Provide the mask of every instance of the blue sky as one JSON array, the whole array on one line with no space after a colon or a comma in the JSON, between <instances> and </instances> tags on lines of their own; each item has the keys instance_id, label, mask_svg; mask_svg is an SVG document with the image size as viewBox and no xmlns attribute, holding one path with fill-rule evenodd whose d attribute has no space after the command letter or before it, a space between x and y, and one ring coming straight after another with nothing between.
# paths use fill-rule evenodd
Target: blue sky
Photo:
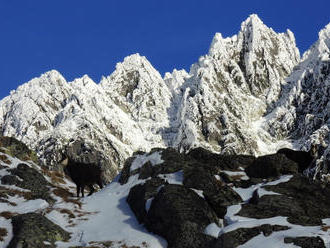
<instances>
[{"instance_id":1,"label":"blue sky","mask_svg":"<svg viewBox=\"0 0 330 248\"><path fill-rule=\"evenodd\" d=\"M122 61L124 57L137 52L145 56L162 75L167 71L171 71L175 68L189 70L191 64L197 61L199 57L207 52L213 36L217 32L221 32L224 37L231 36L239 31L241 22L245 20L250 14L255 13L262 19L265 24L278 32L284 32L288 28L294 32L298 48L303 52L317 40L319 30L330 22L330 0L301 1L285 0L270 1L266 0L243 1L183 0L97 0L93 1L77 0L33 0L29 1L7 0L0 0L0 99L8 95L11 90L48 70L56 69L69 81L87 74L97 83L103 75L109 75L115 68L116 63Z\"/></svg>"}]
</instances>

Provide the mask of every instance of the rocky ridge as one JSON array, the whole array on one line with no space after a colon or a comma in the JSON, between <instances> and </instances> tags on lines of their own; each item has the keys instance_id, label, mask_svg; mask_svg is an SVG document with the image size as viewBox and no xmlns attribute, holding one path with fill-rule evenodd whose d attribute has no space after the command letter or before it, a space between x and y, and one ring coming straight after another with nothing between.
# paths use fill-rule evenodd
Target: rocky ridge
<instances>
[{"instance_id":1,"label":"rocky ridge","mask_svg":"<svg viewBox=\"0 0 330 248\"><path fill-rule=\"evenodd\" d=\"M148 151L155 147L173 147L179 151L186 152L196 147L203 147L222 154L249 154L260 155L273 152L282 146L292 146L297 149L308 150L313 143L319 146L319 159L315 168L310 174L326 180L328 172L329 144L329 25L320 32L319 39L301 59L292 32L278 33L268 27L254 14L241 24L239 34L225 39L218 32L214 37L208 54L201 57L188 73L183 70L166 73L164 79L145 58L137 54L125 58L111 75L102 79L100 84L96 84L87 75L68 83L57 71L51 71L21 86L0 102L0 134L17 138L36 150L41 163L55 169L58 162L66 155L88 162L97 163L105 169L107 180L112 179L122 167L125 160L137 150Z\"/></svg>"},{"instance_id":2,"label":"rocky ridge","mask_svg":"<svg viewBox=\"0 0 330 248\"><path fill-rule=\"evenodd\" d=\"M35 154L22 143L12 138L0 137L0 247L38 247L141 248L151 247L156 248L200 248L269 247L285 247L324 248L329 246L330 218L329 203L330 191L328 185L308 179L299 170L301 164L288 159L285 155L279 153L256 157L249 155L225 155L217 154L202 148L193 149L187 154L180 153L172 148L154 148L149 153L137 152L126 161L122 173L112 182L91 196L80 198L74 197L75 187L62 174L40 166L34 162Z\"/></svg>"}]
</instances>

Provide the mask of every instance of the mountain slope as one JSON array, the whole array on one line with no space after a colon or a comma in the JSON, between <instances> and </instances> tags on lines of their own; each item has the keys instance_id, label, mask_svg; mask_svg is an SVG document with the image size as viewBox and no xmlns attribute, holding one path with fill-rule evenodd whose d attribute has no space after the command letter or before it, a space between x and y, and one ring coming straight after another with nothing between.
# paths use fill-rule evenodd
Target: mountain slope
<instances>
[{"instance_id":1,"label":"mountain slope","mask_svg":"<svg viewBox=\"0 0 330 248\"><path fill-rule=\"evenodd\" d=\"M251 15L241 26L241 30L238 35L224 39L219 33L215 35L208 54L200 58L198 63L194 64L191 69L190 76L184 87L186 92L181 113L182 124L176 143L183 150L202 145L218 152L227 153L261 153L257 143L258 133L253 127L253 122L258 120L272 107L274 102L278 99L281 88L285 80L299 60L299 53L295 45L293 34L288 29L287 33L278 34L263 24L261 20L255 15Z\"/></svg>"},{"instance_id":2,"label":"mountain slope","mask_svg":"<svg viewBox=\"0 0 330 248\"><path fill-rule=\"evenodd\" d=\"M329 145L330 135L330 23L324 29L319 32L319 39L304 55L301 62L295 68L289 77L286 79L287 83L283 88L282 96L276 104L277 106L268 117L269 119L265 126L272 135L277 138L281 137L290 136L293 142L298 149L304 149L308 150L312 144L318 145L318 158L316 171L313 171L314 175L320 177L329 173L330 149Z\"/></svg>"},{"instance_id":3,"label":"mountain slope","mask_svg":"<svg viewBox=\"0 0 330 248\"><path fill-rule=\"evenodd\" d=\"M126 158L138 150L147 151L155 147L173 147L183 152L200 146L222 154L255 154L259 155L274 152L281 146L293 146L299 149L308 150L312 144L319 144L319 164L323 174L328 172L326 162L329 158L329 58L329 25L320 32L320 39L306 52L301 60L292 32L278 33L268 27L255 15L251 15L242 24L238 34L224 39L219 32L214 37L208 54L201 56L188 73L183 70L175 70L162 77L146 58L136 54L129 56L116 66L116 70L109 76L103 78L98 85L87 76L68 82L56 71L50 71L21 86L9 96L0 101L0 134L15 137L24 142L31 148L36 149L41 162L50 167L57 167L57 163L65 156L101 165L105 169L107 180L112 179L122 167Z\"/></svg>"}]
</instances>

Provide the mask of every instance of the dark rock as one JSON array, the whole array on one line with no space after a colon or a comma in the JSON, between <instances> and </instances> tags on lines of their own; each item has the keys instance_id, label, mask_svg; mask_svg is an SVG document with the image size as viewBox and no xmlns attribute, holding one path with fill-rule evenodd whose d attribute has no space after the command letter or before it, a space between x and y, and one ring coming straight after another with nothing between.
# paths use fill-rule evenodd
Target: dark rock
<instances>
[{"instance_id":1,"label":"dark rock","mask_svg":"<svg viewBox=\"0 0 330 248\"><path fill-rule=\"evenodd\" d=\"M146 179L153 176L154 172L153 166L149 160L147 163L146 163L140 168L139 175L138 179Z\"/></svg>"},{"instance_id":2,"label":"dark rock","mask_svg":"<svg viewBox=\"0 0 330 248\"><path fill-rule=\"evenodd\" d=\"M213 239L204 234L204 230L206 226L213 222L217 223L217 217L213 211L202 197L201 197L192 190L181 185L176 185L168 184L163 187L155 197L147 214L145 226L150 231L163 237L167 240L169 247L184 248L200 248L209 247L209 244Z\"/></svg>"},{"instance_id":3,"label":"dark rock","mask_svg":"<svg viewBox=\"0 0 330 248\"><path fill-rule=\"evenodd\" d=\"M252 197L249 201L250 204L256 204L254 205L258 204L259 198L260 198L258 193L258 189L257 189L253 192Z\"/></svg>"},{"instance_id":4,"label":"dark rock","mask_svg":"<svg viewBox=\"0 0 330 248\"><path fill-rule=\"evenodd\" d=\"M50 196L50 192L49 188L50 184L48 182L41 173L39 173L36 169L32 168L25 164L21 163L15 169L7 170L13 175L4 176L1 180L2 184L7 184L14 185L21 188L27 189L31 191L31 198L36 199L40 198L45 200L50 203L53 203L55 200ZM20 178L21 180L17 179Z\"/></svg>"},{"instance_id":5,"label":"dark rock","mask_svg":"<svg viewBox=\"0 0 330 248\"><path fill-rule=\"evenodd\" d=\"M127 198L127 201L130 207L134 213L139 223L144 223L147 212L145 207L146 205L146 201L151 198L155 196L158 192L157 190L160 186L165 184L165 180L158 178L153 178L149 180L148 180L143 184L138 184L131 188L129 194Z\"/></svg>"},{"instance_id":6,"label":"dark rock","mask_svg":"<svg viewBox=\"0 0 330 248\"><path fill-rule=\"evenodd\" d=\"M215 245L211 247L214 248L234 248L239 246L245 243L251 239L255 237L261 233L265 236L267 236L271 235L274 231L278 231L287 230L290 228L286 226L274 225L265 224L265 225L260 226L252 228L239 228L230 232L225 233L220 236L215 243Z\"/></svg>"},{"instance_id":7,"label":"dark rock","mask_svg":"<svg viewBox=\"0 0 330 248\"><path fill-rule=\"evenodd\" d=\"M304 248L324 248L326 247L322 239L318 236L316 237L288 237L284 238L284 242L287 243L292 243L297 246Z\"/></svg>"},{"instance_id":8,"label":"dark rock","mask_svg":"<svg viewBox=\"0 0 330 248\"><path fill-rule=\"evenodd\" d=\"M238 170L240 167L245 168L252 164L254 162L255 158L255 157L248 155L222 155L213 153L203 148L199 147L190 151L188 154L189 157L194 159L200 163L205 164L209 166L221 168L223 170Z\"/></svg>"},{"instance_id":9,"label":"dark rock","mask_svg":"<svg viewBox=\"0 0 330 248\"><path fill-rule=\"evenodd\" d=\"M312 163L314 159L315 158L311 155L311 151L309 152L301 151L297 151L287 148L283 148L276 152L279 153L284 154L287 158L297 163L298 165L298 171L301 173L309 167Z\"/></svg>"},{"instance_id":10,"label":"dark rock","mask_svg":"<svg viewBox=\"0 0 330 248\"><path fill-rule=\"evenodd\" d=\"M240 228L233 231L222 234L218 239L213 247L214 248L234 248L247 242L247 241L260 234L260 230L257 228Z\"/></svg>"},{"instance_id":11,"label":"dark rock","mask_svg":"<svg viewBox=\"0 0 330 248\"><path fill-rule=\"evenodd\" d=\"M129 158L128 158L125 162L119 178L119 183L122 185L127 183L130 176L132 175L130 170L132 162L134 161L136 157L134 156ZM137 171L136 173L138 173Z\"/></svg>"},{"instance_id":12,"label":"dark rock","mask_svg":"<svg viewBox=\"0 0 330 248\"><path fill-rule=\"evenodd\" d=\"M4 152L13 157L15 157L21 160L25 161L30 160L36 163L38 163L38 159L36 153L28 148L25 144L12 137L8 137L2 136L0 138L0 147L2 147L6 148Z\"/></svg>"},{"instance_id":13,"label":"dark rock","mask_svg":"<svg viewBox=\"0 0 330 248\"><path fill-rule=\"evenodd\" d=\"M184 176L183 185L189 188L192 188L203 191L204 198L213 209L216 213L219 218L223 218L226 213L227 207L231 205L237 204L242 201L241 197L234 191L229 187L224 185L221 181L217 180L213 174L205 167L197 167L194 166L190 167L184 167Z\"/></svg>"},{"instance_id":14,"label":"dark rock","mask_svg":"<svg viewBox=\"0 0 330 248\"><path fill-rule=\"evenodd\" d=\"M152 152L157 151L161 151L161 156L164 161L162 164L156 165L154 167L154 176L161 174L166 174L178 172L178 171L183 170L187 163L185 154L179 153L179 152L172 148L168 148L164 149L152 149L151 153Z\"/></svg>"},{"instance_id":15,"label":"dark rock","mask_svg":"<svg viewBox=\"0 0 330 248\"><path fill-rule=\"evenodd\" d=\"M249 203L242 205L242 208L238 214L240 216L261 219L269 218L279 216L287 216L290 223L304 225L321 225L322 223L321 219L313 216L307 215L304 207L295 199L282 195L265 195L260 197L257 204L251 204Z\"/></svg>"},{"instance_id":16,"label":"dark rock","mask_svg":"<svg viewBox=\"0 0 330 248\"><path fill-rule=\"evenodd\" d=\"M292 199L300 205L304 210L303 216L289 215L288 221L294 224L304 223L306 218L314 221L311 221L319 224L323 218L329 218L330 214L330 187L324 187L320 182L312 181L305 177L301 175L295 175L292 179L287 182L271 186L266 186L265 189L271 191L279 193L288 197Z\"/></svg>"},{"instance_id":17,"label":"dark rock","mask_svg":"<svg viewBox=\"0 0 330 248\"><path fill-rule=\"evenodd\" d=\"M184 165L186 164L185 155L178 152L175 149L171 148L164 149L160 148L153 148L149 154L156 152L161 152L161 156L164 161L162 164L152 166L150 162L146 162L142 167L136 170L132 171L130 169L132 163L137 155L142 155L146 153L138 152L132 157L126 160L125 164L120 176L119 181L122 184L126 184L130 176L137 174L139 174L139 179L146 179L150 177L155 177L161 174L167 174L177 172L183 169Z\"/></svg>"},{"instance_id":18,"label":"dark rock","mask_svg":"<svg viewBox=\"0 0 330 248\"><path fill-rule=\"evenodd\" d=\"M265 195L259 198L257 202L251 201L247 204L242 205L242 208L238 215L248 217L261 219L262 218L268 218L278 216L287 216L289 223L303 225L321 225L324 218L329 218L330 214L330 188L324 187L319 183L313 182L301 175L295 175L292 179L287 182L271 186L263 187L267 190L279 193L282 195Z\"/></svg>"},{"instance_id":19,"label":"dark rock","mask_svg":"<svg viewBox=\"0 0 330 248\"><path fill-rule=\"evenodd\" d=\"M6 175L1 178L1 183L7 185L17 185L21 182L20 181L16 176L10 175Z\"/></svg>"},{"instance_id":20,"label":"dark rock","mask_svg":"<svg viewBox=\"0 0 330 248\"><path fill-rule=\"evenodd\" d=\"M25 248L35 248L56 247L55 242L58 241L67 241L70 237L69 233L65 231L60 227L49 220L45 217L40 214L34 213L26 213L28 214L17 215L12 218L13 232L13 237L8 246L8 248L24 247ZM46 246L45 241L49 242L51 244Z\"/></svg>"},{"instance_id":21,"label":"dark rock","mask_svg":"<svg viewBox=\"0 0 330 248\"><path fill-rule=\"evenodd\" d=\"M208 170L202 167L185 167L183 173L184 171L184 178L183 183L186 187L206 191L213 191L220 187L221 187L221 182L217 180L213 174Z\"/></svg>"},{"instance_id":22,"label":"dark rock","mask_svg":"<svg viewBox=\"0 0 330 248\"><path fill-rule=\"evenodd\" d=\"M217 215L218 217L223 219L227 212L227 208L228 206L237 204L241 202L242 202L242 200L240 196L230 187L226 186L221 186L223 187L217 187L210 191L204 191L203 194L205 199L208 203L213 209Z\"/></svg>"},{"instance_id":23,"label":"dark rock","mask_svg":"<svg viewBox=\"0 0 330 248\"><path fill-rule=\"evenodd\" d=\"M281 175L290 174L294 174L298 173L298 164L293 161L289 159L283 154L272 154L270 155L262 156L257 158L252 164L245 169L246 172L249 177L262 178L275 178Z\"/></svg>"}]
</instances>

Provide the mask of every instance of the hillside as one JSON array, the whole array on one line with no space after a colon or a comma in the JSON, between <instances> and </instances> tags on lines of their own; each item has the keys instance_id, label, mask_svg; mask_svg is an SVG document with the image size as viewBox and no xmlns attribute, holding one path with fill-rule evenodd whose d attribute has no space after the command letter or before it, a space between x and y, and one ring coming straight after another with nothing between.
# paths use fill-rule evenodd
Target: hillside
<instances>
[{"instance_id":1,"label":"hillside","mask_svg":"<svg viewBox=\"0 0 330 248\"><path fill-rule=\"evenodd\" d=\"M195 147L201 147L223 154L249 154L260 155L270 153L284 146L307 151L314 144L319 145L319 156L318 167L313 173L319 177L328 173L326 164L329 158L329 24L320 32L318 41L300 58L293 33L289 30L284 33L278 33L265 25L256 15L252 15L243 22L237 35L225 38L218 32L214 37L207 55L201 56L188 73L183 70L175 70L162 77L146 58L137 54L126 57L123 62L117 64L116 70L97 84L86 75L71 82L67 82L60 73L54 70L46 73L22 85L9 96L0 101L0 135L16 138L27 144L29 148L36 150L41 163L54 169L66 153L81 160L100 164L106 170L108 181L116 176L123 166L125 160L136 151L148 151L155 147L172 147L182 152L186 152Z\"/></svg>"}]
</instances>

